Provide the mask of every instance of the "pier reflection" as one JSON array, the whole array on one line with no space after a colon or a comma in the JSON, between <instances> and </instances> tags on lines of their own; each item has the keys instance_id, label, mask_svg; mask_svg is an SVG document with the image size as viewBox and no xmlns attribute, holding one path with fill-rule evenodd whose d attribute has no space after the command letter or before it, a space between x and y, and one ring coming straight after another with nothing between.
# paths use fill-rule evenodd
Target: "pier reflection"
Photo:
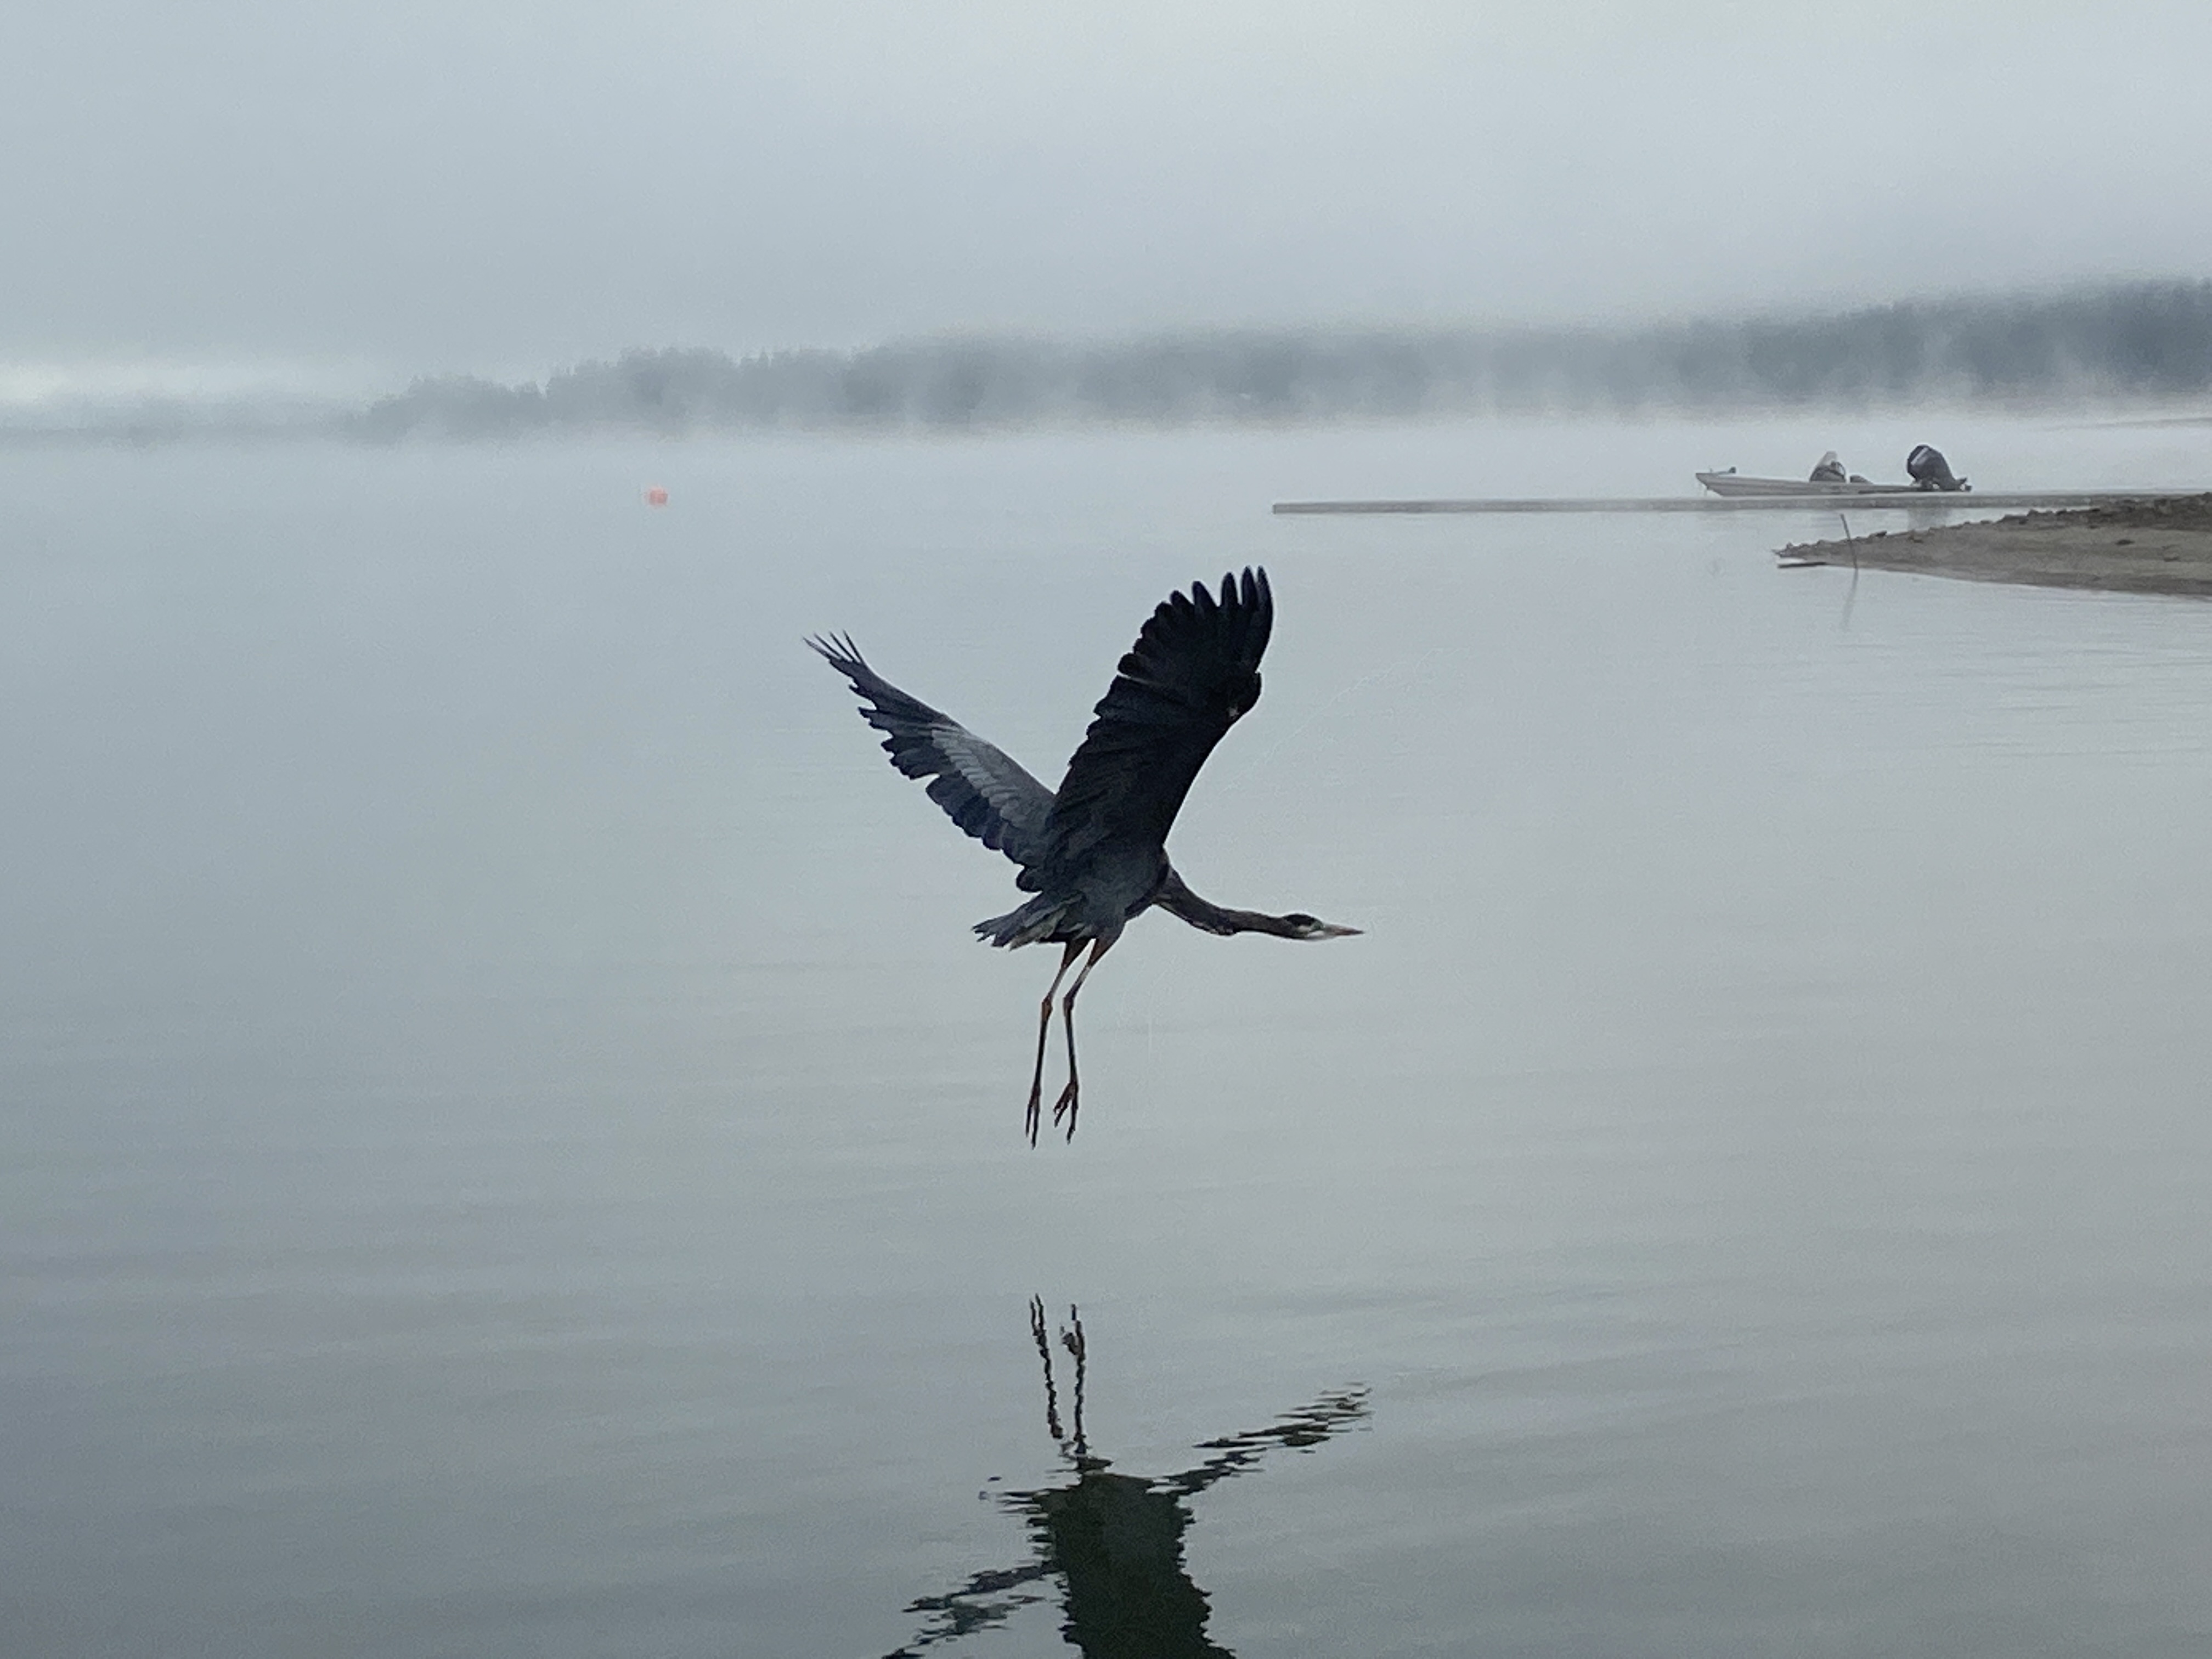
<instances>
[{"instance_id":1,"label":"pier reflection","mask_svg":"<svg viewBox=\"0 0 2212 1659\"><path fill-rule=\"evenodd\" d=\"M1074 1307L1056 1335L1071 1383L1066 1425L1054 1370L1054 1340L1041 1299L1032 1299L1030 1328L1042 1367L1046 1429L1061 1449L1071 1479L1037 1490L1002 1493L998 1502L1026 1521L1033 1556L1021 1565L975 1574L957 1589L913 1601L907 1611L927 1616L915 1638L885 1659L908 1659L967 1635L1001 1625L1019 1609L1057 1597L1064 1609L1063 1636L1088 1659L1234 1659L1207 1637L1208 1598L1188 1576L1182 1536L1193 1519L1188 1500L1221 1480L1254 1470L1268 1454L1283 1449L1306 1451L1370 1417L1364 1387L1331 1391L1263 1427L1207 1441L1194 1448L1202 1460L1182 1472L1149 1478L1118 1473L1091 1450L1084 1423L1087 1351L1081 1322Z\"/></svg>"}]
</instances>

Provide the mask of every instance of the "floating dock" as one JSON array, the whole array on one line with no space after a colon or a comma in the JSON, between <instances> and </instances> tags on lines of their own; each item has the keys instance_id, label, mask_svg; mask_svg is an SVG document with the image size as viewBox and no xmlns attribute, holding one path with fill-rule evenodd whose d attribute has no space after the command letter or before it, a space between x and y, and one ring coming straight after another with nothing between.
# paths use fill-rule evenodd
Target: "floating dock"
<instances>
[{"instance_id":1,"label":"floating dock","mask_svg":"<svg viewBox=\"0 0 2212 1659\"><path fill-rule=\"evenodd\" d=\"M2205 493L2196 489L2162 488L2125 490L1996 492L1906 492L1860 495L1830 493L1797 496L1672 496L1645 498L1501 498L1311 501L1277 501L1271 509L1277 515L1328 515L1521 514L1626 514L1771 511L1833 513L1951 511L1990 509L2057 509L2104 506L2125 501L2181 497Z\"/></svg>"}]
</instances>

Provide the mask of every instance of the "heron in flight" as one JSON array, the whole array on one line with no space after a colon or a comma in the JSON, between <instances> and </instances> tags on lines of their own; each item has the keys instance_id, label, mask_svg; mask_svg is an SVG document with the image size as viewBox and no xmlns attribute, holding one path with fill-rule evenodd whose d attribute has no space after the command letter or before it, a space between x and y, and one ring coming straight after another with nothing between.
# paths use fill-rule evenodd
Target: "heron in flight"
<instances>
[{"instance_id":1,"label":"heron in flight","mask_svg":"<svg viewBox=\"0 0 2212 1659\"><path fill-rule=\"evenodd\" d=\"M1273 605L1265 570L1224 576L1218 598L1203 583L1161 602L1124 658L1056 792L1049 790L1002 751L873 672L848 637L812 638L806 642L850 682L896 769L927 781L927 792L961 829L1018 865L1018 889L1035 896L1010 913L976 924L974 931L998 947L1060 943L1064 956L1043 1000L1024 1128L1033 1146L1039 1133L1044 1061L1055 994L1087 946L1090 953L1060 1004L1066 1032L1068 1077L1052 1113L1072 1140L1079 1097L1072 1011L1088 976L1133 918L1154 905L1209 933L1261 933L1293 939L1327 939L1359 933L1302 913L1274 915L1218 907L1192 892L1168 860L1164 839L1199 770L1216 744L1260 696L1259 664L1271 633Z\"/></svg>"}]
</instances>

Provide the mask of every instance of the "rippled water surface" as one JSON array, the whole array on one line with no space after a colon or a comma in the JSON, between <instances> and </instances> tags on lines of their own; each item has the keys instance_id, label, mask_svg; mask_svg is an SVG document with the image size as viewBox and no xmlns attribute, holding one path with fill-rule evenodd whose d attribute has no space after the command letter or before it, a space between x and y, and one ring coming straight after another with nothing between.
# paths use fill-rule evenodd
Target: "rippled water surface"
<instances>
[{"instance_id":1,"label":"rippled water surface","mask_svg":"<svg viewBox=\"0 0 2212 1659\"><path fill-rule=\"evenodd\" d=\"M1293 520L1265 510L1285 496L1671 491L1698 465L1794 471L1831 446L1864 471L1929 434L1985 487L2191 482L2212 473L2202 432L1784 423L365 452L306 448L0 455L0 1605L14 1651L44 1656L879 1656L888 1652L1602 1656L2201 1654L2210 1643L2212 1036L2212 606L1771 566L1771 548L1832 522L1783 515ZM1365 927L1327 945L1212 937L1142 918L1085 991L1082 1131L1031 1152L1018 1133L1046 951L990 952L966 928L1013 902L1010 873L892 772L802 634L849 629L880 670L1055 779L1120 652L1170 586L1264 561L1279 608L1263 702L1213 757L1175 831L1177 865L1208 897Z\"/></svg>"}]
</instances>

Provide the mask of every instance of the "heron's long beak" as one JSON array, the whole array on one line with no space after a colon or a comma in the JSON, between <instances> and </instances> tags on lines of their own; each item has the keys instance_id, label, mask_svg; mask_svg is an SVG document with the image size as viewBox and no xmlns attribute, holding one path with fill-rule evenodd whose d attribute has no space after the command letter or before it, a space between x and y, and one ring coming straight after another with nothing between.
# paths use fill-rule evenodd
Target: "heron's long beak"
<instances>
[{"instance_id":1,"label":"heron's long beak","mask_svg":"<svg viewBox=\"0 0 2212 1659\"><path fill-rule=\"evenodd\" d=\"M1364 930L1355 927L1324 923L1318 924L1311 936L1316 939L1340 938L1360 935Z\"/></svg>"}]
</instances>

